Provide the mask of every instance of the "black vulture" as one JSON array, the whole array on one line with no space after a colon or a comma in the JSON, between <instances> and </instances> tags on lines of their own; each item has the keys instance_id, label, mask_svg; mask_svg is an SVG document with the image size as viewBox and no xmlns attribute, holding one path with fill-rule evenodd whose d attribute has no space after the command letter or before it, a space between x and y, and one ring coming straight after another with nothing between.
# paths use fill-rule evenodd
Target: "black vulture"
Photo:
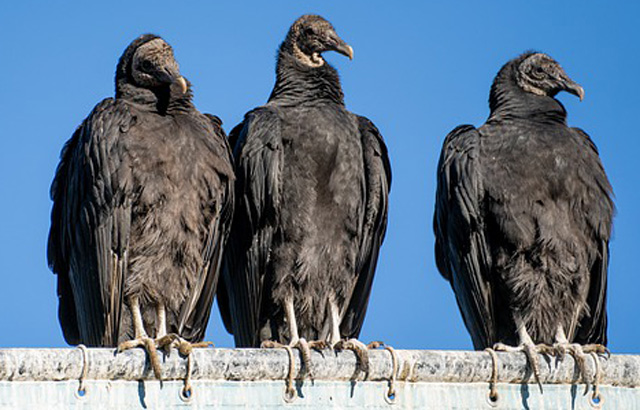
<instances>
[{"instance_id":1,"label":"black vulture","mask_svg":"<svg viewBox=\"0 0 640 410\"><path fill-rule=\"evenodd\" d=\"M239 347L281 344L298 347L308 356L309 340L312 347L328 346L362 350L363 344L356 341L363 324L379 252L386 231L388 200L391 176L386 146L380 133L371 121L346 110L338 72L323 59L322 53L331 50L352 58L354 50L338 36L330 23L318 15L304 15L294 22L279 49L275 85L267 103L247 113L242 123L235 127L230 136L236 167L236 195L238 200L221 278L225 283L228 292L218 294L224 321Z\"/></svg>"},{"instance_id":2,"label":"black vulture","mask_svg":"<svg viewBox=\"0 0 640 410\"><path fill-rule=\"evenodd\" d=\"M233 206L233 173L231 153L219 118L202 114L193 106L190 85L180 73L170 45L157 35L145 34L134 40L125 50L117 65L115 98L108 98L99 103L65 144L51 189L53 204L48 246L48 261L58 280L59 318L65 338L69 344L110 347L120 344L121 349L141 345L147 347L157 377L160 371L156 348L176 345L186 349L186 343L203 340L215 292L223 247L228 236Z\"/></svg>"},{"instance_id":3,"label":"black vulture","mask_svg":"<svg viewBox=\"0 0 640 410\"><path fill-rule=\"evenodd\" d=\"M606 289L607 285L608 249L614 211L611 188L595 145L583 130L567 126L565 107L553 97L560 91L566 91L583 99L584 89L569 78L557 62L544 53L528 52L504 64L493 82L489 99L490 117L479 129L469 125L458 126L446 137L438 166L438 181L434 220L436 239L435 252L438 269L451 284L466 326L477 350L495 346L503 350L516 345L528 355L538 382L538 368L533 353L537 351L562 354L568 351L580 362L586 352L604 352L607 341Z\"/></svg>"}]
</instances>

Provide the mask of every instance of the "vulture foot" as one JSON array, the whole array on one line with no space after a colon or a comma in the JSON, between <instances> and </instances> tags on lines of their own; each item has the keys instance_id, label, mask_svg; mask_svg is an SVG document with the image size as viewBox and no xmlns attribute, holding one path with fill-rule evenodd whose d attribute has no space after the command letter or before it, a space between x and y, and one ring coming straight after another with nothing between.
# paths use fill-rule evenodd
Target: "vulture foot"
<instances>
[{"instance_id":1,"label":"vulture foot","mask_svg":"<svg viewBox=\"0 0 640 410\"><path fill-rule=\"evenodd\" d=\"M387 398L392 402L394 401L396 396L395 383L398 374L399 368L399 363L397 355L394 348L388 345L381 341L373 341L367 345L367 348L372 350L377 348L382 347L390 353L392 362L392 372L389 381L389 387L387 393Z\"/></svg>"},{"instance_id":2,"label":"vulture foot","mask_svg":"<svg viewBox=\"0 0 640 410\"><path fill-rule=\"evenodd\" d=\"M178 334L172 333L159 338L155 340L157 348L165 351L169 355L172 348L176 348L182 356L188 356L192 352L194 348L204 348L213 346L213 342L199 342L193 343L189 342L178 335Z\"/></svg>"},{"instance_id":3,"label":"vulture foot","mask_svg":"<svg viewBox=\"0 0 640 410\"><path fill-rule=\"evenodd\" d=\"M610 350L605 346L601 344L588 344L582 346L583 351L585 354L596 353L594 354L604 355L608 358L610 358L611 354Z\"/></svg>"},{"instance_id":4,"label":"vulture foot","mask_svg":"<svg viewBox=\"0 0 640 410\"><path fill-rule=\"evenodd\" d=\"M586 362L588 355L593 358L595 365L595 371L593 383L595 391L598 392L598 384L600 377L600 368L599 355L603 355L610 356L610 352L605 346L598 344L581 345L574 343L560 343L555 343L553 347L558 358L562 360L567 353L572 356L579 370L582 380L585 384L585 394L589 389L589 381L587 378L587 367Z\"/></svg>"},{"instance_id":5,"label":"vulture foot","mask_svg":"<svg viewBox=\"0 0 640 410\"><path fill-rule=\"evenodd\" d=\"M123 342L119 344L117 350L117 354L122 352L133 348L140 347L144 348L148 355L152 369L156 378L162 381L162 372L160 360L158 354L156 345L156 341L148 337L144 336L135 339Z\"/></svg>"},{"instance_id":6,"label":"vulture foot","mask_svg":"<svg viewBox=\"0 0 640 410\"><path fill-rule=\"evenodd\" d=\"M343 339L337 342L333 347L336 350L352 350L356 355L358 359L358 370L365 373L365 379L367 378L369 373L370 367L369 355L368 350L371 348L375 348L379 346L371 347L367 345L355 338L349 339Z\"/></svg>"},{"instance_id":7,"label":"vulture foot","mask_svg":"<svg viewBox=\"0 0 640 410\"><path fill-rule=\"evenodd\" d=\"M523 343L518 346L511 346L500 343L496 343L493 347L494 351L513 352L524 352L530 364L534 378L542 394L542 385L540 379L540 369L538 357L538 354L554 354L555 352L554 347L544 344L535 345L532 343L526 342L528 343Z\"/></svg>"},{"instance_id":8,"label":"vulture foot","mask_svg":"<svg viewBox=\"0 0 640 410\"><path fill-rule=\"evenodd\" d=\"M265 340L261 344L261 348L269 349L276 348L281 348L285 349L289 357L289 366L286 379L285 398L286 402L292 402L296 395L296 391L294 386L295 366L295 360L292 347L289 345L280 343L276 341Z\"/></svg>"}]
</instances>

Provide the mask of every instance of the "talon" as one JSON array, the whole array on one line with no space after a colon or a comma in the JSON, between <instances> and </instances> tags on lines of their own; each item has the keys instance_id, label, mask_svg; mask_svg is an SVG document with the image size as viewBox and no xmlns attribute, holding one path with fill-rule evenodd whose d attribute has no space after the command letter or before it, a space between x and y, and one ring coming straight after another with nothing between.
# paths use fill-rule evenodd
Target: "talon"
<instances>
[{"instance_id":1,"label":"talon","mask_svg":"<svg viewBox=\"0 0 640 410\"><path fill-rule=\"evenodd\" d=\"M161 365L156 346L155 341L147 337L141 337L128 341L122 342L118 347L117 353L120 353L126 350L138 347L142 347L147 353L149 357L150 363L155 376L157 379L162 380L161 371Z\"/></svg>"},{"instance_id":2,"label":"talon","mask_svg":"<svg viewBox=\"0 0 640 410\"><path fill-rule=\"evenodd\" d=\"M610 358L611 354L610 350L605 346L601 344L588 344L583 346L582 345L583 351L586 354L595 353L601 355L606 355L607 359Z\"/></svg>"},{"instance_id":3,"label":"talon","mask_svg":"<svg viewBox=\"0 0 640 410\"><path fill-rule=\"evenodd\" d=\"M270 348L274 348L283 347L283 345L277 342L269 340L266 340L261 343L261 348L270 349Z\"/></svg>"},{"instance_id":4,"label":"talon","mask_svg":"<svg viewBox=\"0 0 640 410\"><path fill-rule=\"evenodd\" d=\"M588 391L590 386L587 378L586 355L583 350L583 347L579 344L568 344L567 349L569 353L574 359L581 375L581 379L585 384L585 395Z\"/></svg>"},{"instance_id":5,"label":"talon","mask_svg":"<svg viewBox=\"0 0 640 410\"><path fill-rule=\"evenodd\" d=\"M295 345L290 346L295 347L301 352L302 359L306 374L313 380L313 374L311 366L311 353L309 345L307 341L303 338L299 338Z\"/></svg>"},{"instance_id":6,"label":"talon","mask_svg":"<svg viewBox=\"0 0 640 410\"><path fill-rule=\"evenodd\" d=\"M542 346L545 351L549 350L548 346L544 345L540 345L536 346L531 343L524 343L516 347L506 345L502 343L496 343L492 348L497 351L512 352L524 352L531 366L534 379L539 387L542 394L543 390L542 385L540 378L540 371L538 359L538 349Z\"/></svg>"},{"instance_id":7,"label":"talon","mask_svg":"<svg viewBox=\"0 0 640 410\"><path fill-rule=\"evenodd\" d=\"M155 340L156 347L162 350L167 354L165 355L170 356L171 350L175 341L178 337L178 336L173 334L169 334Z\"/></svg>"},{"instance_id":8,"label":"talon","mask_svg":"<svg viewBox=\"0 0 640 410\"><path fill-rule=\"evenodd\" d=\"M144 346L144 343L139 339L132 339L134 340L125 341L119 344L117 348L117 353L122 353L123 351L132 349L140 346Z\"/></svg>"},{"instance_id":9,"label":"talon","mask_svg":"<svg viewBox=\"0 0 640 410\"><path fill-rule=\"evenodd\" d=\"M327 342L323 340L318 340L316 341L312 341L308 342L309 347L312 349L319 350L323 350L328 348L329 346Z\"/></svg>"},{"instance_id":10,"label":"talon","mask_svg":"<svg viewBox=\"0 0 640 410\"><path fill-rule=\"evenodd\" d=\"M567 352L566 347L564 344L558 343L553 344L553 349L555 352L554 356L558 357L558 361L563 361L565 357Z\"/></svg>"},{"instance_id":11,"label":"talon","mask_svg":"<svg viewBox=\"0 0 640 410\"><path fill-rule=\"evenodd\" d=\"M356 355L358 359L359 366L359 370L365 373L365 379L367 378L369 373L370 367L368 351L368 347L362 342L354 338L353 339L341 340L334 346L334 350L349 350L353 351Z\"/></svg>"},{"instance_id":12,"label":"talon","mask_svg":"<svg viewBox=\"0 0 640 410\"><path fill-rule=\"evenodd\" d=\"M281 348L285 349L288 355L289 359L289 366L286 379L285 396L291 400L295 397L296 393L294 386L295 358L294 360L293 351L291 346L282 344L278 342L269 340L266 340L261 343L261 347L266 349L275 348Z\"/></svg>"},{"instance_id":13,"label":"talon","mask_svg":"<svg viewBox=\"0 0 640 410\"><path fill-rule=\"evenodd\" d=\"M498 400L497 384L498 378L498 359L494 349L490 348L486 348L485 350L490 356L492 364L492 372L491 377L489 381L489 385L490 389L489 396L491 400L496 401Z\"/></svg>"},{"instance_id":14,"label":"talon","mask_svg":"<svg viewBox=\"0 0 640 410\"><path fill-rule=\"evenodd\" d=\"M209 341L204 341L202 342L192 343L192 347L195 348L202 348L215 347L214 343Z\"/></svg>"},{"instance_id":15,"label":"talon","mask_svg":"<svg viewBox=\"0 0 640 410\"><path fill-rule=\"evenodd\" d=\"M542 385L539 374L540 374L540 370L538 360L536 347L525 343L523 350L527 356L531 366L535 381L539 387L541 393L543 392Z\"/></svg>"},{"instance_id":16,"label":"talon","mask_svg":"<svg viewBox=\"0 0 640 410\"><path fill-rule=\"evenodd\" d=\"M594 389L592 398L596 398L600 397L599 387L601 378L602 376L602 371L600 365L599 357L597 353L593 352L590 353L594 361L595 370L594 371L594 378L593 383Z\"/></svg>"},{"instance_id":17,"label":"talon","mask_svg":"<svg viewBox=\"0 0 640 410\"><path fill-rule=\"evenodd\" d=\"M373 350L385 345L385 343L381 341L373 341L368 344L367 343L367 348L371 350Z\"/></svg>"}]
</instances>

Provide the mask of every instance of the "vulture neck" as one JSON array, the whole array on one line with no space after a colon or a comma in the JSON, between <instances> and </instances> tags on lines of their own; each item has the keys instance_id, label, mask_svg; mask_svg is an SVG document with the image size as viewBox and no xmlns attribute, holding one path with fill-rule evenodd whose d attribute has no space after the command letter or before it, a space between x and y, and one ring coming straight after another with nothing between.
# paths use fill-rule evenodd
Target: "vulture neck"
<instances>
[{"instance_id":1,"label":"vulture neck","mask_svg":"<svg viewBox=\"0 0 640 410\"><path fill-rule=\"evenodd\" d=\"M515 72L516 68L516 63L508 63L497 75L491 88L489 102L491 114L487 122L514 119L528 120L553 124L566 124L566 111L563 105L559 101L552 97L539 95L524 91L517 84L516 76Z\"/></svg>"},{"instance_id":2,"label":"vulture neck","mask_svg":"<svg viewBox=\"0 0 640 410\"><path fill-rule=\"evenodd\" d=\"M304 105L313 106L331 103L344 106L344 97L341 87L339 76L336 70L325 61L321 66L313 67L303 64L294 56L292 47L290 42L286 41L280 47L277 63L275 86L269 98L269 102L275 102L281 105Z\"/></svg>"},{"instance_id":3,"label":"vulture neck","mask_svg":"<svg viewBox=\"0 0 640 410\"><path fill-rule=\"evenodd\" d=\"M152 90L135 86L129 83L117 83L116 88L116 99L120 99L125 100L134 104L145 110L156 112L161 115L172 115L188 111L194 108L192 101L192 93L190 83L186 93L182 94L178 89L179 85L175 84L168 86L159 88Z\"/></svg>"}]
</instances>

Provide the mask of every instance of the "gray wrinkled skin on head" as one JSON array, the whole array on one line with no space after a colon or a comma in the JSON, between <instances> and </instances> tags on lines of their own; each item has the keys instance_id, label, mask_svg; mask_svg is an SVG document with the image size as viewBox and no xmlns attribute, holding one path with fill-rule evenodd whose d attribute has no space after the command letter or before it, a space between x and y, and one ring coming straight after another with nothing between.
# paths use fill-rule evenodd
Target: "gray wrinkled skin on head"
<instances>
[{"instance_id":1,"label":"gray wrinkled skin on head","mask_svg":"<svg viewBox=\"0 0 640 410\"><path fill-rule=\"evenodd\" d=\"M554 96L559 90L559 86L558 81L569 78L557 62L547 55L540 53L535 53L524 59L519 65L516 71L516 78L518 86L524 90L524 91L544 96Z\"/></svg>"},{"instance_id":2,"label":"gray wrinkled skin on head","mask_svg":"<svg viewBox=\"0 0 640 410\"><path fill-rule=\"evenodd\" d=\"M170 45L160 38L156 38L138 47L133 56L130 78L132 83L144 88L154 88L162 85L156 74L164 70L174 73L179 74L179 66L173 55L173 51Z\"/></svg>"}]
</instances>

